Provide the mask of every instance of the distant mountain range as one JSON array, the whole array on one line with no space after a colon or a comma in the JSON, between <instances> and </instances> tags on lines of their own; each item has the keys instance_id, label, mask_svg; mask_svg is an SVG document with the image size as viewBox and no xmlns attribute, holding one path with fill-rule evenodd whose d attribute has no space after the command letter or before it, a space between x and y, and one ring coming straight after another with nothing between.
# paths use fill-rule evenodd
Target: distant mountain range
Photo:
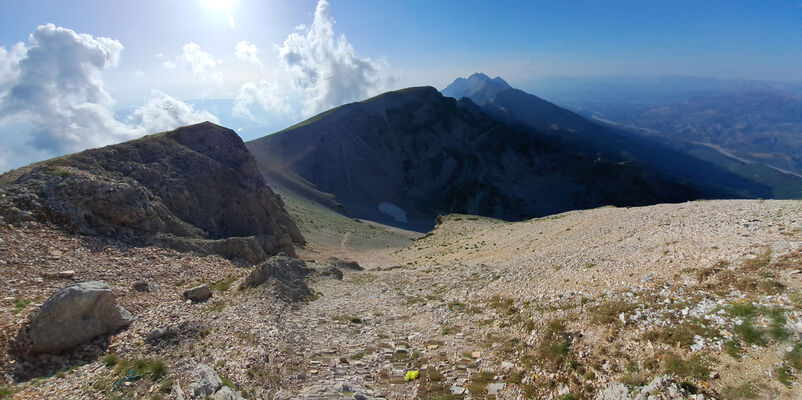
<instances>
[{"instance_id":1,"label":"distant mountain range","mask_svg":"<svg viewBox=\"0 0 802 400\"><path fill-rule=\"evenodd\" d=\"M775 181L778 176L767 169L775 168L802 176L802 83L736 80L675 76L649 79L625 78L551 78L530 82L525 85L552 100L598 122L611 124L635 134L657 138L674 147L738 173L768 182ZM782 197L794 197L794 191L782 189L779 184L774 184Z\"/></svg>"},{"instance_id":2,"label":"distant mountain range","mask_svg":"<svg viewBox=\"0 0 802 400\"><path fill-rule=\"evenodd\" d=\"M770 198L802 198L802 175L793 175L802 154L802 101L792 94L797 87L763 82L733 82L728 95L721 98L695 98L673 106L652 107L641 103L640 107L615 103L607 104L605 118L587 119L535 96L514 88L493 91L493 96L465 91L466 84L457 80L442 91L445 95L460 93L476 101L484 111L499 120L517 127L530 128L542 133L553 133L551 140L557 140L576 151L588 151L623 161L638 161L655 170L702 188L712 188L706 195L717 197L716 192L729 192L731 196ZM698 93L705 88L726 88L726 81L693 79L689 82L673 76L644 87L664 88L663 97L656 95L656 99L690 93ZM781 91L786 94L764 92L757 94L737 91L758 89ZM465 81L491 80L483 74L474 74ZM627 92L622 88L608 95ZM642 113L629 113L638 108ZM482 87L474 82L471 87ZM570 134L557 133L568 130Z\"/></svg>"}]
</instances>

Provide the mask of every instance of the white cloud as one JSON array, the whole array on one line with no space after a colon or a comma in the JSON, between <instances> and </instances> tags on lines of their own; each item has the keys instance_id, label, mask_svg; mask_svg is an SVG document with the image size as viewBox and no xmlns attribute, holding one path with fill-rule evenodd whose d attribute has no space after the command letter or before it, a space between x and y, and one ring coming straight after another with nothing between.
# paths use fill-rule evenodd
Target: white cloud
<instances>
[{"instance_id":1,"label":"white cloud","mask_svg":"<svg viewBox=\"0 0 802 400\"><path fill-rule=\"evenodd\" d=\"M27 50L25 47L24 43L20 42L6 50L5 47L0 46L0 99L6 94L17 78L19 74L19 62L24 57Z\"/></svg>"},{"instance_id":2,"label":"white cloud","mask_svg":"<svg viewBox=\"0 0 802 400\"><path fill-rule=\"evenodd\" d=\"M216 116L205 111L196 111L193 107L162 92L157 90L152 90L150 98L146 104L136 109L128 119L129 122L139 127L145 132L159 132L173 129L177 127L207 121L217 123L219 122Z\"/></svg>"},{"instance_id":3,"label":"white cloud","mask_svg":"<svg viewBox=\"0 0 802 400\"><path fill-rule=\"evenodd\" d=\"M235 55L238 59L252 63L262 67L262 63L259 58L258 55L260 52L256 45L245 41L241 41L236 44L235 50Z\"/></svg>"},{"instance_id":4,"label":"white cloud","mask_svg":"<svg viewBox=\"0 0 802 400\"><path fill-rule=\"evenodd\" d=\"M117 65L123 47L121 43L112 39L76 33L71 30L49 24L37 28L30 36L26 54L17 64L19 71L8 95L3 98L0 119L22 116L36 128L30 138L35 147L49 149L58 152L79 150L88 146L101 145L130 138L136 135L136 130L115 121L111 108L115 102L104 88L101 76L103 70Z\"/></svg>"},{"instance_id":5,"label":"white cloud","mask_svg":"<svg viewBox=\"0 0 802 400\"><path fill-rule=\"evenodd\" d=\"M217 69L219 61L214 59L210 54L202 50L197 43L191 42L184 45L182 49L182 53L175 58L175 61L166 61L162 63L163 67L170 69L174 69L180 66L184 67L192 71L194 77L204 81L211 82L218 86L222 85L223 75Z\"/></svg>"},{"instance_id":6,"label":"white cloud","mask_svg":"<svg viewBox=\"0 0 802 400\"><path fill-rule=\"evenodd\" d=\"M28 45L17 45L8 50L0 47L0 81L8 94L0 99L0 154L13 167L41 158L118 142L161 130L171 129L183 124L205 120L218 121L212 114L195 111L187 105L160 92L155 92L145 106L139 108L127 123L116 120L112 108L115 102L104 87L102 72L117 65L124 46L116 40L79 33L49 24L38 28L30 35Z\"/></svg>"},{"instance_id":7,"label":"white cloud","mask_svg":"<svg viewBox=\"0 0 802 400\"><path fill-rule=\"evenodd\" d=\"M255 120L250 110L250 106L255 103L259 104L264 110L269 111L275 114L286 115L292 111L283 93L275 83L264 80L258 82L251 82L243 84L237 96L233 112L234 116L243 116Z\"/></svg>"},{"instance_id":8,"label":"white cloud","mask_svg":"<svg viewBox=\"0 0 802 400\"><path fill-rule=\"evenodd\" d=\"M146 76L145 75L144 71L137 69L134 73L134 77L138 79L142 79Z\"/></svg>"},{"instance_id":9,"label":"white cloud","mask_svg":"<svg viewBox=\"0 0 802 400\"><path fill-rule=\"evenodd\" d=\"M343 35L335 37L333 18L329 15L329 3L325 0L319 0L311 26L299 33L291 33L279 48L280 60L291 76L295 87L304 90L307 94L304 113L308 115L348 102L359 100L384 90L395 82L395 78L389 74L386 62L376 62L366 58L360 58L356 55L353 47Z\"/></svg>"}]
</instances>

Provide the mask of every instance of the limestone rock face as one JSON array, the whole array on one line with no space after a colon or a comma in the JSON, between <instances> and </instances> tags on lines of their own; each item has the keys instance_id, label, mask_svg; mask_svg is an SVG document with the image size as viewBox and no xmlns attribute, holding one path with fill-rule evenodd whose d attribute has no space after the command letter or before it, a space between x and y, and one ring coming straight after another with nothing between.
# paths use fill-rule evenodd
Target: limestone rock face
<instances>
[{"instance_id":1,"label":"limestone rock face","mask_svg":"<svg viewBox=\"0 0 802 400\"><path fill-rule=\"evenodd\" d=\"M257 263L278 252L294 254L293 243L303 243L304 239L286 212L283 202L266 184L247 148L234 131L207 122L115 145L94 149L32 165L0 176L0 213L10 221L34 218L59 225L84 234L106 236L121 240L145 244L158 244L184 251L194 251Z\"/></svg>"},{"instance_id":2,"label":"limestone rock face","mask_svg":"<svg viewBox=\"0 0 802 400\"><path fill-rule=\"evenodd\" d=\"M116 304L114 295L110 288L105 282L97 281L88 281L74 284L60 290L48 299L32 319L30 333L33 344L33 351L39 353L69 350L98 336L113 332L130 325L134 319L130 313Z\"/></svg>"}]
</instances>

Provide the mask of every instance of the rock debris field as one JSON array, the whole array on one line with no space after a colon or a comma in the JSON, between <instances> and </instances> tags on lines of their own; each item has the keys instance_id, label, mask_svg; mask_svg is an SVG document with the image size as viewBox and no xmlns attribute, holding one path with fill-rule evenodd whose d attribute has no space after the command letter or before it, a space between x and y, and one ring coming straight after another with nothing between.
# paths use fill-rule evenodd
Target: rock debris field
<instances>
[{"instance_id":1,"label":"rock debris field","mask_svg":"<svg viewBox=\"0 0 802 400\"><path fill-rule=\"evenodd\" d=\"M802 201L738 201L705 201L634 208L603 208L571 212L515 223L465 215L443 216L435 229L402 248L379 245L369 251L311 243L296 250L301 261L279 256L257 265L155 247L132 247L109 240L70 234L38 222L0 225L0 301L0 364L3 380L0 397L46 399L189 399L193 398L248 399L673 399L801 398L802 366ZM31 320L52 294L80 281L103 281L113 290L116 303L134 318L130 325L58 354L30 351ZM204 284L212 296L195 296L205 288L185 293Z\"/></svg>"}]
</instances>

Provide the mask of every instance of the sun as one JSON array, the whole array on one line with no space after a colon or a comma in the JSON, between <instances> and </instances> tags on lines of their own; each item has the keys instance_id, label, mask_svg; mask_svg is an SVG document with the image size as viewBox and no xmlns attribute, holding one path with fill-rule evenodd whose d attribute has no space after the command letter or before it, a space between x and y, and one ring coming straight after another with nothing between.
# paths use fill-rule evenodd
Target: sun
<instances>
[{"instance_id":1,"label":"sun","mask_svg":"<svg viewBox=\"0 0 802 400\"><path fill-rule=\"evenodd\" d=\"M203 0L204 4L213 11L218 12L226 12L230 11L235 4L237 0Z\"/></svg>"}]
</instances>

